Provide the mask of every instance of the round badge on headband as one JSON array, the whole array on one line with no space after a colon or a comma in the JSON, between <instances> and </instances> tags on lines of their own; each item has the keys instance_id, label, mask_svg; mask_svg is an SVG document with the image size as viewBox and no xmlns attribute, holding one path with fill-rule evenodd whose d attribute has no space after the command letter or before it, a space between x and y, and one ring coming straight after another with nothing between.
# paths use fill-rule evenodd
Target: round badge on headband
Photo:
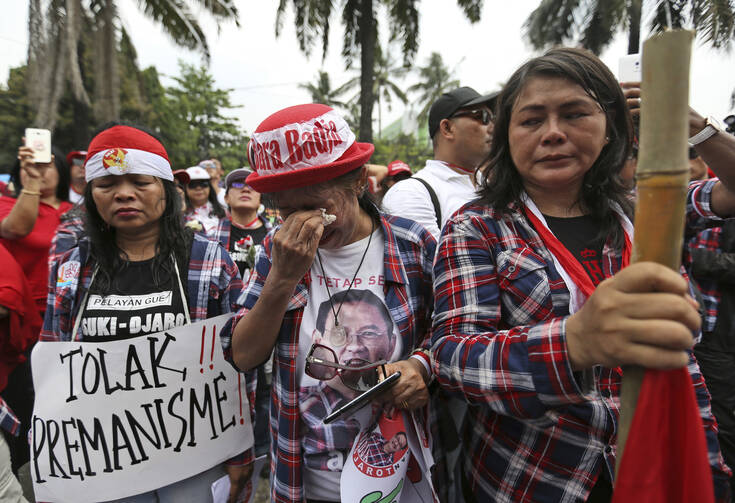
<instances>
[{"instance_id":1,"label":"round badge on headband","mask_svg":"<svg viewBox=\"0 0 735 503\"><path fill-rule=\"evenodd\" d=\"M152 175L162 179L173 181L173 174L166 150L160 142L145 132L130 126L115 126L103 131L94 137L88 148L85 164L85 177L87 182L97 178L109 175L140 174Z\"/></svg>"},{"instance_id":2,"label":"round badge on headband","mask_svg":"<svg viewBox=\"0 0 735 503\"><path fill-rule=\"evenodd\" d=\"M248 149L248 157L254 173L248 176L247 183L256 191L266 193L314 185L337 177L363 165L368 161L374 150L373 144L356 142L355 136L342 116L330 107L322 104L307 104L290 107L275 113L264 120L253 133Z\"/></svg>"}]
</instances>

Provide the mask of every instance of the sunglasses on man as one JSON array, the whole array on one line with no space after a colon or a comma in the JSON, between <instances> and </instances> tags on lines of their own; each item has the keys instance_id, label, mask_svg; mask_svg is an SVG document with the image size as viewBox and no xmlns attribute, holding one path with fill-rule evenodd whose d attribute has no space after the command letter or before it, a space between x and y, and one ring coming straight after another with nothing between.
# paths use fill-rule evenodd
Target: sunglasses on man
<instances>
[{"instance_id":1,"label":"sunglasses on man","mask_svg":"<svg viewBox=\"0 0 735 503\"><path fill-rule=\"evenodd\" d=\"M448 118L453 119L451 118L467 117L476 120L480 122L484 125L488 125L494 118L493 114L489 110L485 108L480 108L482 109L460 110Z\"/></svg>"},{"instance_id":2,"label":"sunglasses on man","mask_svg":"<svg viewBox=\"0 0 735 503\"><path fill-rule=\"evenodd\" d=\"M306 358L305 373L312 378L322 381L330 380L338 375L345 386L355 391L364 392L375 386L379 381L379 374L377 370L380 366L385 376L384 365L389 362L383 360L372 362L358 358L351 359L340 365L335 352L329 347L314 342Z\"/></svg>"},{"instance_id":3,"label":"sunglasses on man","mask_svg":"<svg viewBox=\"0 0 735 503\"><path fill-rule=\"evenodd\" d=\"M210 184L209 180L191 180L188 185L190 189L204 188L208 187Z\"/></svg>"}]
</instances>

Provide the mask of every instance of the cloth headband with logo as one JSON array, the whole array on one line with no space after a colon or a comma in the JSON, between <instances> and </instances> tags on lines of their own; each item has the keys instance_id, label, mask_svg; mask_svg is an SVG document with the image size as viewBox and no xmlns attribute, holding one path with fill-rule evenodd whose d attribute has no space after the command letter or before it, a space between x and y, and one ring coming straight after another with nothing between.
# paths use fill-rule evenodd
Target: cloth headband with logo
<instances>
[{"instance_id":1,"label":"cloth headband with logo","mask_svg":"<svg viewBox=\"0 0 735 503\"><path fill-rule=\"evenodd\" d=\"M288 124L277 129L252 134L251 154L259 175L272 175L294 171L305 168L326 165L339 159L355 141L355 136L344 119L336 112L332 110L305 122Z\"/></svg>"},{"instance_id":2,"label":"cloth headband with logo","mask_svg":"<svg viewBox=\"0 0 735 503\"><path fill-rule=\"evenodd\" d=\"M141 130L127 126L115 126L98 134L89 145L85 166L85 177L87 182L97 178L109 175L138 174L152 175L162 179L173 181L173 174L166 150L160 142Z\"/></svg>"}]
</instances>

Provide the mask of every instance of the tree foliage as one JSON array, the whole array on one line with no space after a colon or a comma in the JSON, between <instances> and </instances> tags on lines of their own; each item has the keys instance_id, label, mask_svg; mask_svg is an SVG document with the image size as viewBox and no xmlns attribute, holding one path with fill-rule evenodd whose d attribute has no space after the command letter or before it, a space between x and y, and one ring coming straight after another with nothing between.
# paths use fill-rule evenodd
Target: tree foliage
<instances>
[{"instance_id":1,"label":"tree foliage","mask_svg":"<svg viewBox=\"0 0 735 503\"><path fill-rule=\"evenodd\" d=\"M597 54L607 47L618 31L627 30L629 36L628 53L638 53L642 17L642 0L542 0L539 5L528 17L524 26L525 36L536 50L555 45L577 43ZM735 2L731 0L664 0L656 2L652 19L647 29L655 33L667 28L694 27L700 39L715 48L729 49L735 34Z\"/></svg>"},{"instance_id":2,"label":"tree foliage","mask_svg":"<svg viewBox=\"0 0 735 503\"><path fill-rule=\"evenodd\" d=\"M421 108L418 114L417 118L419 122L423 122L427 120L429 110L431 106L443 93L459 86L459 81L452 78L452 74L443 61L441 54L437 52L432 52L426 64L417 68L419 78L419 82L409 87L408 91L414 93L418 93L418 103Z\"/></svg>"},{"instance_id":3,"label":"tree foliage","mask_svg":"<svg viewBox=\"0 0 735 503\"><path fill-rule=\"evenodd\" d=\"M375 101L373 88L376 46L378 32L377 9L382 5L386 10L391 43L400 39L404 66L410 66L418 49L419 39L419 0L342 0L338 3L331 0L280 0L277 10L276 31L277 36L282 32L284 16L290 4L293 8L295 32L302 51L308 56L319 40L321 44L322 59L326 56L329 43L329 33L333 12L341 7L341 19L344 29L342 55L345 60L347 68L351 67L356 57L360 57L360 119L359 136L362 141L372 142L372 114ZM471 22L477 22L480 18L483 0L457 0L457 4Z\"/></svg>"},{"instance_id":4,"label":"tree foliage","mask_svg":"<svg viewBox=\"0 0 735 503\"><path fill-rule=\"evenodd\" d=\"M53 130L56 126L60 101L69 87L73 98L81 105L92 108L91 113L97 122L121 118L121 86L125 77L120 71L116 54L125 43L125 35L118 15L117 0L29 0L29 41L27 81L34 112L33 125ZM209 59L209 47L204 33L199 24L199 14L195 9L208 13L218 24L225 20L232 20L237 24L238 11L229 0L138 0L138 4L144 14L153 20L177 45L201 51L205 59ZM83 58L86 53L92 53L88 60L97 79L85 79Z\"/></svg>"}]
</instances>

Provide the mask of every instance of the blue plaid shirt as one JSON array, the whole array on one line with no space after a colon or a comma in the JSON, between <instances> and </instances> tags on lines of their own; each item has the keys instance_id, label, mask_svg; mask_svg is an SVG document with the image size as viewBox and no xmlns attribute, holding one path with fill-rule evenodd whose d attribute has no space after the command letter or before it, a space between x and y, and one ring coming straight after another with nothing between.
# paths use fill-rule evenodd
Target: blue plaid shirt
<instances>
[{"instance_id":1,"label":"blue plaid shirt","mask_svg":"<svg viewBox=\"0 0 735 503\"><path fill-rule=\"evenodd\" d=\"M8 404L0 396L0 429L4 430L16 436L19 434L20 428L20 423L19 421Z\"/></svg>"},{"instance_id":2,"label":"blue plaid shirt","mask_svg":"<svg viewBox=\"0 0 735 503\"><path fill-rule=\"evenodd\" d=\"M220 244L196 233L192 243L186 287L190 316L193 323L226 313L235 312L240 307L237 302L243 287L237 267ZM50 266L48 302L43 325L39 340L44 341L83 341L81 330L76 334L72 334L75 318L79 310L84 294L89 288L94 267L94 261L88 257L88 242L86 238L80 240L80 245L60 255ZM81 266L79 275L67 285L57 285L57 272L62 264L77 261ZM249 374L246 379L246 387L251 405L255 398L255 381ZM232 464L247 464L253 460L251 448L243 456L231 459Z\"/></svg>"},{"instance_id":3,"label":"blue plaid shirt","mask_svg":"<svg viewBox=\"0 0 735 503\"><path fill-rule=\"evenodd\" d=\"M298 336L304 309L308 301L308 273L297 286L285 314L275 347L273 379L271 391L271 500L281 503L303 502L301 426L299 399L298 375L295 364L299 350ZM406 359L414 348L428 347L432 303L431 268L435 250L435 240L422 226L413 221L393 216L381 215L380 220L384 235L385 285L385 302L403 340L404 353L400 357ZM257 255L255 268L240 302L244 307L235 317L235 323L252 309L260 294L271 266L272 233L263 241L264 247ZM223 343L228 348L231 343L223 338Z\"/></svg>"},{"instance_id":4,"label":"blue plaid shirt","mask_svg":"<svg viewBox=\"0 0 735 503\"><path fill-rule=\"evenodd\" d=\"M226 250L230 250L230 239L232 224L231 216L228 215L226 218L221 219L219 224L212 237L214 239L221 243ZM274 226L269 219L262 214L259 214L258 217L265 227L266 231L270 231Z\"/></svg>"},{"instance_id":5,"label":"blue plaid shirt","mask_svg":"<svg viewBox=\"0 0 735 503\"><path fill-rule=\"evenodd\" d=\"M509 502L584 502L604 469L613 481L622 371L598 366L576 375L570 367L566 346L565 331L570 294L554 266L552 256L520 209L514 206L509 213L500 214L484 204L475 202L465 206L448 221L440 238L434 270L435 306L432 346L434 372L441 387L462 396L470 404L464 436L467 449L465 472L478 501ZM705 428L716 494L721 502L727 497L729 471L720 455L707 389L693 355L688 366ZM709 204L713 183L690 185L687 213L691 226L713 216ZM608 242L604 245L602 263L606 279L621 269L621 257Z\"/></svg>"}]
</instances>

